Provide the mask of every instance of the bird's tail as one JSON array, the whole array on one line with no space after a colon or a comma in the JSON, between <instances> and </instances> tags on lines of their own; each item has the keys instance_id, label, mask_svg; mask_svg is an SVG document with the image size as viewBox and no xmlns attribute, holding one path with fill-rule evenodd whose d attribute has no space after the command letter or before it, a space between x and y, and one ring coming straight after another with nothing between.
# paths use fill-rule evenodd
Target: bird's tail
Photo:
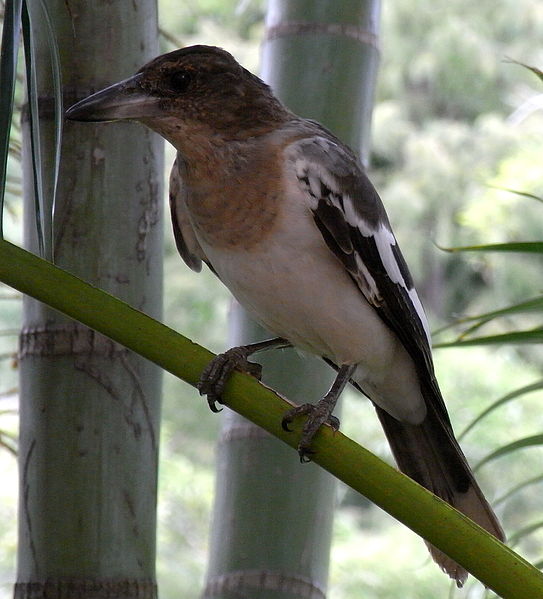
<instances>
[{"instance_id":1,"label":"bird's tail","mask_svg":"<svg viewBox=\"0 0 543 599\"><path fill-rule=\"evenodd\" d=\"M430 399L426 401L428 412L425 419L419 426L398 421L381 408L376 405L377 413L400 470L456 508L500 540L504 540L504 533L493 511L478 485L448 421L444 421L443 416L436 407L436 402ZM434 546L428 544L431 555L436 562L451 578L455 579L458 586L462 586L467 577L467 571Z\"/></svg>"}]
</instances>

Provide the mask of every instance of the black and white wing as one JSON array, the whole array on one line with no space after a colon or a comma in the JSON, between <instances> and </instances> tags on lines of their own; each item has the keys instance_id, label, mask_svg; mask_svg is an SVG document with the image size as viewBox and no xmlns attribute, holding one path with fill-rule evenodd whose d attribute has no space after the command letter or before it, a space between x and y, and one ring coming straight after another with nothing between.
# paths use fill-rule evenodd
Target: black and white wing
<instances>
[{"instance_id":1,"label":"black and white wing","mask_svg":"<svg viewBox=\"0 0 543 599\"><path fill-rule=\"evenodd\" d=\"M290 146L289 150L300 186L305 192L316 224L329 248L341 262L363 295L385 323L401 341L414 362L427 411L425 419L418 425L401 422L377 405L376 410L399 468L418 482L467 515L502 541L504 536L500 525L477 483L462 451L457 442L434 374L428 324L409 272L392 231L380 198L361 168L352 152L325 130L319 128L317 135L299 140ZM467 571L443 553L430 545L431 556L461 587L467 576Z\"/></svg>"},{"instance_id":2,"label":"black and white wing","mask_svg":"<svg viewBox=\"0 0 543 599\"><path fill-rule=\"evenodd\" d=\"M196 272L200 272L202 267L202 261L208 263L208 261L197 239L190 221L186 204L185 194L178 166L178 159L176 159L173 164L170 176L169 187L169 200L173 231L177 249L182 258L189 267Z\"/></svg>"},{"instance_id":3,"label":"black and white wing","mask_svg":"<svg viewBox=\"0 0 543 599\"><path fill-rule=\"evenodd\" d=\"M299 182L308 195L314 220L329 248L340 260L366 299L375 309L381 318L401 341L415 363L422 384L430 386L445 416L446 412L435 379L431 354L431 342L427 320L407 266L399 248L380 198L351 151L333 138L324 135L305 138L296 142L289 148Z\"/></svg>"}]
</instances>

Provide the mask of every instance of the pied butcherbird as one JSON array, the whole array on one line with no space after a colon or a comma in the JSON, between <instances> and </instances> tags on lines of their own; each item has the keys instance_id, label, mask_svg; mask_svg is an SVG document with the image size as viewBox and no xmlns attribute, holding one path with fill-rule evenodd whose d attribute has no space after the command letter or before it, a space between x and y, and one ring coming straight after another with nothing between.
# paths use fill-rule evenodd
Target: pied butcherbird
<instances>
[{"instance_id":1,"label":"pied butcherbird","mask_svg":"<svg viewBox=\"0 0 543 599\"><path fill-rule=\"evenodd\" d=\"M461 511L498 538L504 539L503 530L479 487L456 439L434 372L427 319L381 201L353 152L319 123L296 116L279 101L265 83L238 64L230 54L216 47L192 46L163 55L146 64L136 74L77 103L66 113L69 119L81 121L136 120L160 134L178 150L170 181L170 202L174 234L179 253L190 268L199 272L204 261L239 301L276 339L232 349L216 358L204 372L199 386L214 410L232 368L258 372L246 359L253 353L274 347L291 345L324 358L338 373L330 391L315 405L298 406L285 415L284 428L299 414L308 414L299 448L302 457L310 457L312 436L324 422L339 425L331 413L344 386L350 382L373 402L400 470ZM429 551L440 566L461 586L467 575L466 570L432 546Z\"/></svg>"}]
</instances>

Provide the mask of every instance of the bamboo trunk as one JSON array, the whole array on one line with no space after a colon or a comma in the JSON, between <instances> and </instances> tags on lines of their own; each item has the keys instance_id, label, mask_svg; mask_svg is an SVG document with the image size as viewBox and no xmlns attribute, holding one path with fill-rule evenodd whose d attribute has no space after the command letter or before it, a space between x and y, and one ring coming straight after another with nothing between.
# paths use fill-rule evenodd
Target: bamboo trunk
<instances>
[{"instance_id":1,"label":"bamboo trunk","mask_svg":"<svg viewBox=\"0 0 543 599\"><path fill-rule=\"evenodd\" d=\"M225 410L218 450L216 493L211 538L210 561L203 596L207 599L247 596L253 599L322 599L326 595L336 482L330 475L311 464L301 466L296 455L260 429L233 412ZM360 153L365 163L368 150L369 129L378 59L376 43L379 12L379 1L343 0L337 2L269 0L266 41L264 45L262 75L283 102L296 113L320 121ZM302 357L292 349L258 356L256 360L263 365L263 381L297 403L319 400L334 377L332 373L317 357ZM250 320L240 306L232 308L230 346L272 337Z\"/></svg>"},{"instance_id":2,"label":"bamboo trunk","mask_svg":"<svg viewBox=\"0 0 543 599\"><path fill-rule=\"evenodd\" d=\"M18 570L15 598L156 598L155 562L156 505L161 373L157 366L38 302L25 297L23 329L20 342L20 490ZM59 190L53 219L55 263L160 319L162 307L162 142L142 127L134 124L99 126L66 123ZM66 107L95 90L132 74L140 65L158 53L156 1L128 3L46 0L59 46ZM44 170L51 171L53 151L53 117L48 46L36 23L37 48ZM37 251L32 193L25 183L25 246ZM28 119L24 118L24 180L31 180L28 140Z\"/></svg>"}]
</instances>

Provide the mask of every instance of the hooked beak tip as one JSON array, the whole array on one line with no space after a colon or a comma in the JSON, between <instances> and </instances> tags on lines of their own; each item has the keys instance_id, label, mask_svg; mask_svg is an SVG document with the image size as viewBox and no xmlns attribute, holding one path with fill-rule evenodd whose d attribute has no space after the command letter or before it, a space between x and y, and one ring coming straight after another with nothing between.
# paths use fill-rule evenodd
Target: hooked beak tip
<instances>
[{"instance_id":1,"label":"hooked beak tip","mask_svg":"<svg viewBox=\"0 0 543 599\"><path fill-rule=\"evenodd\" d=\"M114 120L113 118L107 119L101 117L96 109L93 109L89 102L87 102L88 98L85 98L70 107L65 113L65 118L72 121L87 122L104 122L108 120Z\"/></svg>"}]
</instances>

